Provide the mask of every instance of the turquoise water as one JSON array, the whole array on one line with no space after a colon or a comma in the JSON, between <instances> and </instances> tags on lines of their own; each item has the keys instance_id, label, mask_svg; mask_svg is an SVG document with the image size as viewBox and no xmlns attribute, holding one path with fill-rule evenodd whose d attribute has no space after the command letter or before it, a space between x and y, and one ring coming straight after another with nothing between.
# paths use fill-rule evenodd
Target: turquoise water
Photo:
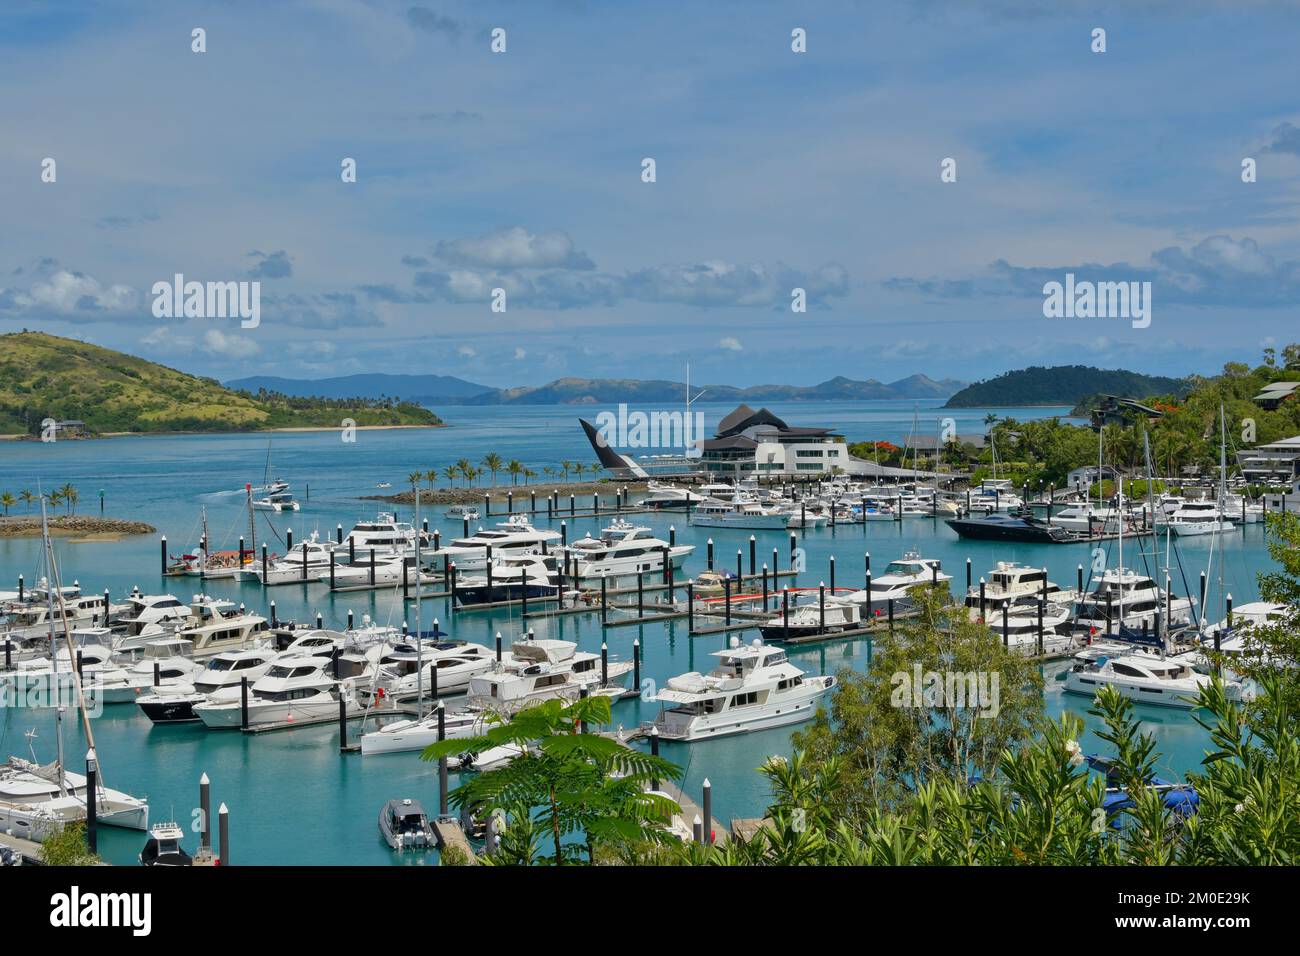
<instances>
[{"instance_id":1,"label":"turquoise water","mask_svg":"<svg viewBox=\"0 0 1300 956\"><path fill-rule=\"evenodd\" d=\"M197 803L197 780L205 771L213 782L213 802L231 808L232 862L248 864L419 864L419 855L395 856L379 838L375 821L381 804L395 796L417 797L436 810L436 768L409 754L368 757L338 754L336 728L324 726L267 734L212 733L194 726L154 728L132 705L109 706L93 727L107 784L149 799L153 821L174 817L186 825ZM240 489L246 481L261 483L267 451L267 435L137 437L85 442L0 443L0 491L75 484L81 493L80 513L97 514L100 488L110 516L146 520L168 536L173 554L197 542L199 507L206 507L213 546L232 547L247 525ZM296 541L315 528L324 535L378 510L357 496L376 493L381 480L401 491L407 474L494 452L534 468L593 457L570 407L439 409L452 428L433 430L359 432L355 444L342 443L336 433L283 433L273 439L273 470L310 495L299 514L272 519L278 533L292 525ZM1004 545L960 540L940 521L912 520L813 530L800 535L808 566L798 583L815 587L835 554L839 585L861 583L865 550L877 570L912 547L941 560L960 588L969 556L977 579L1001 559L1048 566L1054 581L1071 587L1077 563L1089 564L1089 546ZM770 754L788 752L790 730L776 730L694 745L665 745L663 754L686 768L685 789L697 796L703 779L710 778L717 818L760 815L768 798L756 767ZM132 587L189 598L196 580L160 578L157 537L146 536L117 542L55 542L64 580L119 596ZM905 438L916 414L922 432L936 431L938 420L952 414L960 432L980 430L986 409L944 411L910 402L792 403L771 408L794 425L834 426L852 440ZM343 626L349 609L388 624L403 621L402 601L388 592L332 595L321 585L278 587L267 596L257 584L210 581L205 591L262 609L273 595L281 618L323 616L330 625ZM709 653L724 646L722 636L688 638L685 621L606 630L611 656L630 660L633 639L642 642L643 677L660 683L677 674L710 667ZM1143 708L1141 713L1165 756L1160 768L1173 777L1199 764L1207 738L1187 715ZM1237 604L1256 598L1255 574L1269 565L1261 525L1228 536L1222 575ZM424 625L434 616L456 637L489 644L498 629L507 641L520 630L516 609L451 616L447 601L424 601ZM53 712L9 709L0 714L0 755L28 753L23 732L35 728L37 755L47 761L54 753ZM869 644L858 639L791 651L800 667L817 673L866 666ZM0 588L10 588L20 572L33 582L40 568L38 539L0 539ZM603 636L595 614L529 622L539 636L575 640L585 650L598 651ZM686 525L681 515L638 516L662 536L675 524L679 541L698 544L686 572L703 569L706 535ZM132 863L144 841L142 833L104 828L100 847L113 863ZM752 532L712 531L719 564L730 568ZM1208 562L1209 540L1185 538L1179 545L1189 584ZM630 727L653 716L658 707L632 699L615 705L614 722ZM1049 678L1045 706L1049 714L1087 709L1084 698L1066 697ZM786 534L757 532L760 562L788 546ZM82 754L86 744L76 720L64 722L67 754ZM1065 409L998 409L997 413L1022 419L1065 414ZM442 520L442 509L429 509L430 526L459 534L460 523ZM578 518L570 527L570 537L596 530L607 521ZM731 407L700 405L710 430ZM1142 566L1126 542L1125 564ZM266 520L258 514L258 540L268 533ZM1222 573L1216 552L1211 580Z\"/></svg>"}]
</instances>

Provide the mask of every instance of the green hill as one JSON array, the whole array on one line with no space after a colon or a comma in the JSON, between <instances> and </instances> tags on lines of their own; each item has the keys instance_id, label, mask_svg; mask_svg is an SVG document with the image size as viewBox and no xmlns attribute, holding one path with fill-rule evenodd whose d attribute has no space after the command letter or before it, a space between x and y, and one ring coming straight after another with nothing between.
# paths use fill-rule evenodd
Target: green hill
<instances>
[{"instance_id":1,"label":"green hill","mask_svg":"<svg viewBox=\"0 0 1300 956\"><path fill-rule=\"evenodd\" d=\"M193 376L140 358L90 344L37 332L0 334L0 433L39 433L41 421L46 418L82 420L91 432L242 431L295 427L340 427L343 418L351 418L358 425L441 425L440 418L422 407L390 400L295 397L264 391L254 394L231 390L212 379Z\"/></svg>"},{"instance_id":2,"label":"green hill","mask_svg":"<svg viewBox=\"0 0 1300 956\"><path fill-rule=\"evenodd\" d=\"M1049 405L1076 405L1087 397L1105 394L1133 398L1155 395L1186 395L1190 386L1186 380L1157 376L1150 376L1124 370L1109 370L1077 366L1035 367L1005 373L994 378L969 385L951 396L944 407L956 408Z\"/></svg>"}]
</instances>

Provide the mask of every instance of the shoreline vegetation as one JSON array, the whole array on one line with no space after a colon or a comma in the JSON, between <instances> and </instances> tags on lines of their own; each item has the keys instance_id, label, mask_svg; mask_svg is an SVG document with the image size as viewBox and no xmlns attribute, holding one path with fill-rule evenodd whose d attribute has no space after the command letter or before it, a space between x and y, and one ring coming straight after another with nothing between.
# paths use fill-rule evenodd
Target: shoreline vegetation
<instances>
[{"instance_id":1,"label":"shoreline vegetation","mask_svg":"<svg viewBox=\"0 0 1300 956\"><path fill-rule=\"evenodd\" d=\"M121 519L73 515L51 515L48 520L50 535L94 540L111 540L130 535L150 534L156 531L155 527L144 522ZM32 515L0 516L0 538L13 537L39 537L42 533L40 516Z\"/></svg>"},{"instance_id":2,"label":"shoreline vegetation","mask_svg":"<svg viewBox=\"0 0 1300 956\"><path fill-rule=\"evenodd\" d=\"M117 434L170 433L260 432L290 429L338 430L347 427L442 426L442 420L426 407L393 398L331 398L291 396L263 390L253 393L230 390L213 379L191 375L121 352L41 332L25 331L0 335L0 433L41 438L46 420L65 423L51 436L59 440Z\"/></svg>"},{"instance_id":3,"label":"shoreline vegetation","mask_svg":"<svg viewBox=\"0 0 1300 956\"><path fill-rule=\"evenodd\" d=\"M151 431L147 432L133 431L109 432L60 438L59 441L93 441L129 437L159 437L204 434L245 434L249 431L233 430L228 432L203 430L179 430L175 431ZM335 432L343 430L339 425L319 425L315 426L291 426L257 429L251 431L258 434L291 433ZM452 427L440 422L436 424L383 424L354 426L355 431L414 430ZM0 434L0 441L37 441L38 436L22 433Z\"/></svg>"},{"instance_id":4,"label":"shoreline vegetation","mask_svg":"<svg viewBox=\"0 0 1300 956\"><path fill-rule=\"evenodd\" d=\"M630 492L641 492L647 490L647 481L619 481L615 479L551 484L539 482L528 485L500 485L464 488L421 488L420 501L422 505L461 504L481 504L486 495L492 503L505 503L509 494L513 493L515 505L528 502L530 494L537 493L540 502L559 488L562 502L571 494L580 497L576 503L579 508L590 506L590 500L583 501L583 496L595 493L608 493L611 488L626 489ZM361 500L372 500L404 505L413 505L416 497L411 489L394 494L361 495Z\"/></svg>"}]
</instances>

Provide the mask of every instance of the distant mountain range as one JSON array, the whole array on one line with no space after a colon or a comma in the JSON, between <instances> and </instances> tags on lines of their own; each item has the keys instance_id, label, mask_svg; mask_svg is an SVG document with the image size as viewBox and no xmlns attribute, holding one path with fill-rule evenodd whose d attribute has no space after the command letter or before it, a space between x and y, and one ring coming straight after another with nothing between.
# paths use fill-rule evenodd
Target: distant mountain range
<instances>
[{"instance_id":1,"label":"distant mountain range","mask_svg":"<svg viewBox=\"0 0 1300 956\"><path fill-rule=\"evenodd\" d=\"M1124 370L1109 370L1077 366L1034 367L1008 372L991 379L969 385L949 397L945 407L950 408L1062 405L1075 406L1086 398L1103 394L1131 398L1141 398L1158 395L1184 396L1191 388L1188 380L1157 376L1150 376Z\"/></svg>"},{"instance_id":2,"label":"distant mountain range","mask_svg":"<svg viewBox=\"0 0 1300 956\"><path fill-rule=\"evenodd\" d=\"M495 389L447 376L435 376L371 374L309 380L256 376L227 382L227 386L257 394L259 389L297 396L395 398L431 405L596 404L627 403L670 404L684 401L686 387L682 383L660 380L560 378L543 386ZM759 385L745 388L723 385L692 386L692 394L702 393L706 402L826 401L884 399L943 399L962 388L966 383L949 379L936 381L919 373L887 384L874 379L859 381L840 376L814 386Z\"/></svg>"}]
</instances>

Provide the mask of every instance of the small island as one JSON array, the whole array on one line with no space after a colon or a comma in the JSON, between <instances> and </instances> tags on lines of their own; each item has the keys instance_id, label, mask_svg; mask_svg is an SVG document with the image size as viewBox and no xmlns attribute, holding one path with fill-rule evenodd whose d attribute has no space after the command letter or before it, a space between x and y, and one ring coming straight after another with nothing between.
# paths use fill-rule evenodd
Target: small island
<instances>
[{"instance_id":1,"label":"small island","mask_svg":"<svg viewBox=\"0 0 1300 956\"><path fill-rule=\"evenodd\" d=\"M156 531L155 527L143 522L119 519L73 515L51 515L48 520L50 535L84 540L114 540L131 535L149 534ZM39 537L42 533L42 524L39 516L26 515L22 516L0 516L0 538L11 537Z\"/></svg>"}]
</instances>

